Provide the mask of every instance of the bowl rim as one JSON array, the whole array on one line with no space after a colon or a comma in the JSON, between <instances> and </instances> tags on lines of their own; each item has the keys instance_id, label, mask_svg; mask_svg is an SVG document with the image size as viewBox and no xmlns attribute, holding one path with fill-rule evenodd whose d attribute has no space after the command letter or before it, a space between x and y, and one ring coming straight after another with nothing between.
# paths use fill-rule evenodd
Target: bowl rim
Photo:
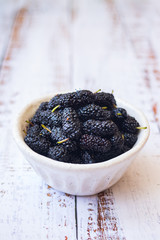
<instances>
[{"instance_id":1,"label":"bowl rim","mask_svg":"<svg viewBox=\"0 0 160 240\"><path fill-rule=\"evenodd\" d=\"M109 167L122 162L131 157L138 152L139 152L146 142L149 136L150 132L150 128L149 123L147 119L142 111L136 107L135 107L124 100L120 99L121 98L116 98L118 105L122 104L123 105L127 108L134 111L142 120L147 128L147 129L143 130L144 132L141 136L141 140L139 144L135 145L128 151L116 157L106 161L97 163L89 164L83 164L69 163L57 161L47 157L39 154L33 151L23 140L20 126L21 122L21 118L24 116L28 109L35 105L39 104L44 101L49 100L55 96L56 94L54 95L49 95L38 98L34 100L33 100L20 110L16 116L14 121L13 122L13 128L12 134L13 132L13 137L19 148L22 152L25 152L31 157L35 159L33 160L46 165L49 167L53 167L65 170L75 171L81 171L83 170L92 171L95 169L104 168Z\"/></svg>"}]
</instances>

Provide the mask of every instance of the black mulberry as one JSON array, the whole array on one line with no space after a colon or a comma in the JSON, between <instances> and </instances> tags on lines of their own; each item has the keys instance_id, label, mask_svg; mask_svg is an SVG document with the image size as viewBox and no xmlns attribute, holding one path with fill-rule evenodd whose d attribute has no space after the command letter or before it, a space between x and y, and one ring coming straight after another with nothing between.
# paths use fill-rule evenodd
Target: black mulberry
<instances>
[{"instance_id":1,"label":"black mulberry","mask_svg":"<svg viewBox=\"0 0 160 240\"><path fill-rule=\"evenodd\" d=\"M51 130L48 126L48 128L50 131L49 131L45 129L43 129L41 130L39 135L44 137L45 138L49 140L52 138L50 138L51 136L50 130L51 132Z\"/></svg>"},{"instance_id":2,"label":"black mulberry","mask_svg":"<svg viewBox=\"0 0 160 240\"><path fill-rule=\"evenodd\" d=\"M40 128L42 127L37 124L36 124L32 126L30 126L27 130L27 136L31 137L38 136L39 135L42 128Z\"/></svg>"},{"instance_id":3,"label":"black mulberry","mask_svg":"<svg viewBox=\"0 0 160 240\"><path fill-rule=\"evenodd\" d=\"M132 133L136 134L138 131L137 127L138 127L140 126L136 119L133 117L129 116L122 122L122 126L121 127L124 132Z\"/></svg>"},{"instance_id":4,"label":"black mulberry","mask_svg":"<svg viewBox=\"0 0 160 240\"><path fill-rule=\"evenodd\" d=\"M81 163L86 164L96 163L96 161L93 153L91 153L87 151L82 151L81 156L82 159Z\"/></svg>"},{"instance_id":5,"label":"black mulberry","mask_svg":"<svg viewBox=\"0 0 160 240\"><path fill-rule=\"evenodd\" d=\"M62 128L58 127L53 127L51 131L51 138L54 144L58 144L63 146L68 152L72 152L77 150L78 147L76 142L75 140L67 139L67 138L65 134L63 133ZM61 143L57 143L57 142L61 142L62 140L66 139L68 140L65 141Z\"/></svg>"},{"instance_id":6,"label":"black mulberry","mask_svg":"<svg viewBox=\"0 0 160 240\"><path fill-rule=\"evenodd\" d=\"M46 110L44 111L36 111L35 115L33 117L30 121L34 124L43 124L49 126L50 126L51 112L50 110Z\"/></svg>"},{"instance_id":7,"label":"black mulberry","mask_svg":"<svg viewBox=\"0 0 160 240\"><path fill-rule=\"evenodd\" d=\"M119 132L118 132L115 134L109 139L111 143L112 147L112 149L122 149L124 144L124 140L121 133Z\"/></svg>"},{"instance_id":8,"label":"black mulberry","mask_svg":"<svg viewBox=\"0 0 160 240\"><path fill-rule=\"evenodd\" d=\"M62 128L65 135L71 139L78 139L81 135L81 124L79 120L78 116L76 112L73 108L69 107L70 108L65 108L63 112L62 119Z\"/></svg>"},{"instance_id":9,"label":"black mulberry","mask_svg":"<svg viewBox=\"0 0 160 240\"><path fill-rule=\"evenodd\" d=\"M70 156L69 155L66 149L62 146L53 146L55 147L50 147L48 153L48 157L53 159L54 160L62 161L64 162L68 162Z\"/></svg>"},{"instance_id":10,"label":"black mulberry","mask_svg":"<svg viewBox=\"0 0 160 240\"><path fill-rule=\"evenodd\" d=\"M117 126L113 121L109 120L105 121L93 120L87 120L87 121L83 123L83 131L84 133L93 134L99 136L106 137L114 134L118 131L118 127Z\"/></svg>"},{"instance_id":11,"label":"black mulberry","mask_svg":"<svg viewBox=\"0 0 160 240\"><path fill-rule=\"evenodd\" d=\"M27 135L24 140L27 145L34 151L38 153L46 156L48 152L48 150L51 145L51 144L46 138L39 136L32 136L32 137L28 135Z\"/></svg>"},{"instance_id":12,"label":"black mulberry","mask_svg":"<svg viewBox=\"0 0 160 240\"><path fill-rule=\"evenodd\" d=\"M95 104L102 106L104 106L108 107L108 110L110 110L114 108L116 104L116 101L113 95L113 94L102 92L98 92L94 94L94 100Z\"/></svg>"},{"instance_id":13,"label":"black mulberry","mask_svg":"<svg viewBox=\"0 0 160 240\"><path fill-rule=\"evenodd\" d=\"M114 108L111 112L111 116L112 120L116 122L117 124L118 126L119 124L120 123L125 119L127 118L127 111L125 109L121 108Z\"/></svg>"},{"instance_id":14,"label":"black mulberry","mask_svg":"<svg viewBox=\"0 0 160 240\"><path fill-rule=\"evenodd\" d=\"M128 147L130 146L124 145L122 151L123 149L123 153L127 152L128 151L132 148Z\"/></svg>"},{"instance_id":15,"label":"black mulberry","mask_svg":"<svg viewBox=\"0 0 160 240\"><path fill-rule=\"evenodd\" d=\"M123 134L124 138L124 144L131 148L133 147L133 146L136 142L138 138L139 137L135 134L129 133L125 133Z\"/></svg>"},{"instance_id":16,"label":"black mulberry","mask_svg":"<svg viewBox=\"0 0 160 240\"><path fill-rule=\"evenodd\" d=\"M102 107L98 106L94 104L90 104L85 106L84 106L78 109L77 114L78 112L78 115L82 121L85 121L89 119L103 120L107 120L111 119L111 115L110 111L106 110L103 110Z\"/></svg>"},{"instance_id":17,"label":"black mulberry","mask_svg":"<svg viewBox=\"0 0 160 240\"><path fill-rule=\"evenodd\" d=\"M49 109L53 109L55 106L59 105L64 108L67 107L72 107L77 108L77 107L85 105L90 103L93 102L93 93L91 91L85 90L79 90L81 91L71 92L73 93L59 94L57 95L50 100L48 106L49 104Z\"/></svg>"},{"instance_id":18,"label":"black mulberry","mask_svg":"<svg viewBox=\"0 0 160 240\"><path fill-rule=\"evenodd\" d=\"M96 136L85 134L84 136L83 134L80 140L80 145L81 149L86 150L92 151L95 152L108 152L110 150L111 146L111 144L109 140Z\"/></svg>"},{"instance_id":19,"label":"black mulberry","mask_svg":"<svg viewBox=\"0 0 160 240\"><path fill-rule=\"evenodd\" d=\"M122 154L123 152L123 150L119 149L114 149L113 151L111 147L111 150L109 152L105 153L95 153L95 158L96 162L101 162L106 161L113 158L118 156Z\"/></svg>"},{"instance_id":20,"label":"black mulberry","mask_svg":"<svg viewBox=\"0 0 160 240\"><path fill-rule=\"evenodd\" d=\"M54 126L58 127L62 125L62 115L63 111L61 110L57 111L56 111L52 113L51 114L49 124L52 128Z\"/></svg>"},{"instance_id":21,"label":"black mulberry","mask_svg":"<svg viewBox=\"0 0 160 240\"><path fill-rule=\"evenodd\" d=\"M81 157L80 151L76 151L71 153L70 152L70 157L69 162L75 164L82 164L83 163Z\"/></svg>"}]
</instances>

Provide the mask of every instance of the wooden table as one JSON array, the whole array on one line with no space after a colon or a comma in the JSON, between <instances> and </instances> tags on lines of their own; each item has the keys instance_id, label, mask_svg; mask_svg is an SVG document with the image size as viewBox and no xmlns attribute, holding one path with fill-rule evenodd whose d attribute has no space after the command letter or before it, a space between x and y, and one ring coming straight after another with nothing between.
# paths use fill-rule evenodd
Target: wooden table
<instances>
[{"instance_id":1,"label":"wooden table","mask_svg":"<svg viewBox=\"0 0 160 240\"><path fill-rule=\"evenodd\" d=\"M89 239L112 240L155 240L160 239L160 93L160 5L158 0L147 0L143 1L129 0L73 0L19 1L8 0L1 1L0 8L0 240L43 240L48 239L61 240ZM114 186L104 192L94 196L86 197L78 197L59 192L47 185L34 171L21 154L14 142L12 136L12 121L19 110L32 99L59 91L73 91L77 89L90 89L94 91L100 89L109 92L114 91L115 96L122 98L142 109L148 118L151 128L150 138L146 146L119 182Z\"/></svg>"}]
</instances>

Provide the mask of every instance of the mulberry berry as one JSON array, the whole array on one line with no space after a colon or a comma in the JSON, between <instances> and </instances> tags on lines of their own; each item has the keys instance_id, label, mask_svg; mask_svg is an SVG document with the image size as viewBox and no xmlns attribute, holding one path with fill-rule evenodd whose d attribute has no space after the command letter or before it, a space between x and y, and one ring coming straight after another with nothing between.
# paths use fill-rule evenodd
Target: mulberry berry
<instances>
[{"instance_id":1,"label":"mulberry berry","mask_svg":"<svg viewBox=\"0 0 160 240\"><path fill-rule=\"evenodd\" d=\"M124 132L132 133L136 134L138 131L137 127L139 127L139 123L137 121L134 117L129 116L122 122L122 126L121 127Z\"/></svg>"},{"instance_id":2,"label":"mulberry berry","mask_svg":"<svg viewBox=\"0 0 160 240\"><path fill-rule=\"evenodd\" d=\"M49 126L50 124L51 115L51 111L50 110L47 110L43 111L36 111L35 115L34 115L30 121L34 124L43 124Z\"/></svg>"},{"instance_id":3,"label":"mulberry berry","mask_svg":"<svg viewBox=\"0 0 160 240\"><path fill-rule=\"evenodd\" d=\"M78 115L82 121L85 121L89 119L105 120L109 120L111 118L111 114L110 111L106 110L103 110L102 107L98 106L94 104L90 104L88 105L87 105L78 109L77 114L78 112Z\"/></svg>"},{"instance_id":4,"label":"mulberry berry","mask_svg":"<svg viewBox=\"0 0 160 240\"><path fill-rule=\"evenodd\" d=\"M102 106L107 106L108 108L109 109L113 109L115 107L116 103L116 101L113 95L113 94L102 92L98 92L94 94L94 100L95 104Z\"/></svg>"},{"instance_id":5,"label":"mulberry berry","mask_svg":"<svg viewBox=\"0 0 160 240\"><path fill-rule=\"evenodd\" d=\"M65 108L63 112L62 119L62 128L65 135L71 139L78 139L81 135L81 124L79 120L78 116L76 112L73 108L69 107L71 108Z\"/></svg>"},{"instance_id":6,"label":"mulberry berry","mask_svg":"<svg viewBox=\"0 0 160 240\"><path fill-rule=\"evenodd\" d=\"M51 116L50 119L49 124L52 128L54 126L58 127L62 125L62 115L63 111L61 110L57 111L56 111L52 113L51 112Z\"/></svg>"},{"instance_id":7,"label":"mulberry berry","mask_svg":"<svg viewBox=\"0 0 160 240\"><path fill-rule=\"evenodd\" d=\"M83 134L80 140L80 145L81 149L86 150L92 151L95 152L108 152L110 150L111 146L111 144L109 140L96 136L90 135L85 134L84 136Z\"/></svg>"},{"instance_id":8,"label":"mulberry berry","mask_svg":"<svg viewBox=\"0 0 160 240\"><path fill-rule=\"evenodd\" d=\"M55 95L49 102L48 105L48 109L51 110L58 105L62 105L62 99L63 99L65 94L59 94Z\"/></svg>"},{"instance_id":9,"label":"mulberry berry","mask_svg":"<svg viewBox=\"0 0 160 240\"><path fill-rule=\"evenodd\" d=\"M94 99L94 95L91 91L85 90L79 90L81 91L76 91L75 94L75 102L74 106L79 107L92 103Z\"/></svg>"},{"instance_id":10,"label":"mulberry berry","mask_svg":"<svg viewBox=\"0 0 160 240\"><path fill-rule=\"evenodd\" d=\"M125 119L127 118L127 111L125 109L121 108L116 108L111 111L111 116L112 120L116 122L118 126L119 124L120 123Z\"/></svg>"},{"instance_id":11,"label":"mulberry berry","mask_svg":"<svg viewBox=\"0 0 160 240\"><path fill-rule=\"evenodd\" d=\"M56 127L54 126L51 130L51 139L54 143L55 142L59 141L63 139L63 136L61 127Z\"/></svg>"},{"instance_id":12,"label":"mulberry berry","mask_svg":"<svg viewBox=\"0 0 160 240\"><path fill-rule=\"evenodd\" d=\"M81 156L82 159L81 163L85 164L89 164L97 162L96 161L94 157L94 154L87 151L82 151Z\"/></svg>"},{"instance_id":13,"label":"mulberry berry","mask_svg":"<svg viewBox=\"0 0 160 240\"><path fill-rule=\"evenodd\" d=\"M40 111L38 112L48 110L48 102L42 102L39 107L37 111Z\"/></svg>"},{"instance_id":14,"label":"mulberry berry","mask_svg":"<svg viewBox=\"0 0 160 240\"><path fill-rule=\"evenodd\" d=\"M38 136L40 133L41 129L42 129L39 125L35 124L36 125L30 126L27 130L27 136L31 137Z\"/></svg>"},{"instance_id":15,"label":"mulberry berry","mask_svg":"<svg viewBox=\"0 0 160 240\"><path fill-rule=\"evenodd\" d=\"M53 127L51 131L51 137L52 141L56 144L56 143L61 141L67 138L66 135L65 136L62 130L62 128L58 127ZM67 149L68 152L72 152L77 150L78 147L76 141L74 140L69 139L66 141L59 144L61 145L66 149Z\"/></svg>"},{"instance_id":16,"label":"mulberry berry","mask_svg":"<svg viewBox=\"0 0 160 240\"><path fill-rule=\"evenodd\" d=\"M62 161L64 162L68 162L69 158L69 155L66 149L62 146L53 146L55 147L50 147L48 153L48 157L53 159L54 160Z\"/></svg>"},{"instance_id":17,"label":"mulberry berry","mask_svg":"<svg viewBox=\"0 0 160 240\"><path fill-rule=\"evenodd\" d=\"M115 134L109 139L111 143L112 147L112 149L122 149L124 144L124 141L121 133L119 132L118 132Z\"/></svg>"},{"instance_id":18,"label":"mulberry berry","mask_svg":"<svg viewBox=\"0 0 160 240\"><path fill-rule=\"evenodd\" d=\"M95 158L96 162L101 162L109 160L122 154L123 153L121 149L116 149L112 150L108 151L110 152L104 153L95 153Z\"/></svg>"},{"instance_id":19,"label":"mulberry berry","mask_svg":"<svg viewBox=\"0 0 160 240\"><path fill-rule=\"evenodd\" d=\"M72 107L77 108L78 106L82 106L91 103L93 100L93 93L90 91L86 90L82 90L80 91L73 92L71 93L61 94L57 95L50 100L48 106L49 104L49 109L53 109L56 105L59 105L64 108L67 107Z\"/></svg>"},{"instance_id":20,"label":"mulberry berry","mask_svg":"<svg viewBox=\"0 0 160 240\"><path fill-rule=\"evenodd\" d=\"M48 130L44 129L41 130L39 135L49 140L50 140L51 134ZM48 126L47 128L51 131L51 130Z\"/></svg>"},{"instance_id":21,"label":"mulberry berry","mask_svg":"<svg viewBox=\"0 0 160 240\"><path fill-rule=\"evenodd\" d=\"M24 140L27 145L34 151L38 153L46 156L48 152L48 150L51 145L51 144L46 138L39 136L31 136L27 135Z\"/></svg>"},{"instance_id":22,"label":"mulberry berry","mask_svg":"<svg viewBox=\"0 0 160 240\"><path fill-rule=\"evenodd\" d=\"M75 151L75 152L70 153L70 157L69 162L75 164L81 164L82 162L81 156L79 151Z\"/></svg>"},{"instance_id":23,"label":"mulberry berry","mask_svg":"<svg viewBox=\"0 0 160 240\"><path fill-rule=\"evenodd\" d=\"M128 151L132 148L128 147L130 146L124 145L122 151L123 149L123 153L127 152Z\"/></svg>"},{"instance_id":24,"label":"mulberry berry","mask_svg":"<svg viewBox=\"0 0 160 240\"><path fill-rule=\"evenodd\" d=\"M123 137L124 135L124 144L131 148L133 147L133 146L136 142L138 138L139 137L135 134L129 133L124 133Z\"/></svg>"},{"instance_id":25,"label":"mulberry berry","mask_svg":"<svg viewBox=\"0 0 160 240\"><path fill-rule=\"evenodd\" d=\"M87 120L87 121L83 123L83 131L84 133L93 134L99 136L106 137L110 135L112 135L118 131L118 127L117 126L113 121L109 120L105 121L93 120Z\"/></svg>"}]
</instances>

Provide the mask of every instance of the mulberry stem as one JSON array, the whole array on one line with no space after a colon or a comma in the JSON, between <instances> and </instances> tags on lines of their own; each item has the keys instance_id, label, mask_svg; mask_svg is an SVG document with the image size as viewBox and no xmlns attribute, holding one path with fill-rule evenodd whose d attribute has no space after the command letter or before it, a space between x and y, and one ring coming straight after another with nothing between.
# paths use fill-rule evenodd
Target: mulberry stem
<instances>
[{"instance_id":1,"label":"mulberry stem","mask_svg":"<svg viewBox=\"0 0 160 240\"><path fill-rule=\"evenodd\" d=\"M51 133L51 130L46 127L45 125L41 124L41 126L49 132Z\"/></svg>"},{"instance_id":2,"label":"mulberry stem","mask_svg":"<svg viewBox=\"0 0 160 240\"><path fill-rule=\"evenodd\" d=\"M62 140L57 142L57 144L60 144L65 142L69 140L69 138L64 139Z\"/></svg>"},{"instance_id":3,"label":"mulberry stem","mask_svg":"<svg viewBox=\"0 0 160 240\"><path fill-rule=\"evenodd\" d=\"M97 93L101 91L101 89L99 89L94 93Z\"/></svg>"},{"instance_id":4,"label":"mulberry stem","mask_svg":"<svg viewBox=\"0 0 160 240\"><path fill-rule=\"evenodd\" d=\"M52 109L52 113L58 108L61 106L59 105L58 105Z\"/></svg>"},{"instance_id":5,"label":"mulberry stem","mask_svg":"<svg viewBox=\"0 0 160 240\"><path fill-rule=\"evenodd\" d=\"M28 123L32 126L34 126L34 125L31 121L27 120L24 122Z\"/></svg>"},{"instance_id":6,"label":"mulberry stem","mask_svg":"<svg viewBox=\"0 0 160 240\"><path fill-rule=\"evenodd\" d=\"M136 129L147 129L147 127L136 127Z\"/></svg>"},{"instance_id":7,"label":"mulberry stem","mask_svg":"<svg viewBox=\"0 0 160 240\"><path fill-rule=\"evenodd\" d=\"M23 131L27 136L27 133L24 129Z\"/></svg>"}]
</instances>

